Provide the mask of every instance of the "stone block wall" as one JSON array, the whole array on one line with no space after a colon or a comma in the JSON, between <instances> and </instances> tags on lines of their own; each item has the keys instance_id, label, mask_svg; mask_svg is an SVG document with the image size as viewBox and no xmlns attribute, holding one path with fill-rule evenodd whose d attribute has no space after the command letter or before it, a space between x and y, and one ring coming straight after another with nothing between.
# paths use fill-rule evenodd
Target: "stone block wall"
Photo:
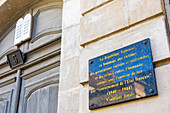
<instances>
[{"instance_id":1,"label":"stone block wall","mask_svg":"<svg viewBox=\"0 0 170 113\"><path fill-rule=\"evenodd\" d=\"M167 18L164 6L164 0L63 0L62 38L61 53L60 80L58 113L170 113L170 99L168 96L170 93L169 89L170 81L169 70L170 72L170 51L169 40L170 38L168 34L169 30L167 24ZM151 42L151 47L153 58L154 67L155 71L158 89L158 96L151 97L133 101L101 108L94 110L89 110L89 88L88 65L88 60L93 58L129 45L147 38L150 38Z\"/></svg>"}]
</instances>

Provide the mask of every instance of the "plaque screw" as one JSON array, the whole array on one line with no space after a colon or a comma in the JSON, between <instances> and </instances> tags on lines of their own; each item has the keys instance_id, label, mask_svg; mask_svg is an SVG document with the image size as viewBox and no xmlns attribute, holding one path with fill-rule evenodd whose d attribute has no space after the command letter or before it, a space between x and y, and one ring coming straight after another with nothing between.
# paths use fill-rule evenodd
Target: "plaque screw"
<instances>
[{"instance_id":1,"label":"plaque screw","mask_svg":"<svg viewBox=\"0 0 170 113\"><path fill-rule=\"evenodd\" d=\"M146 41L143 42L145 46L147 43Z\"/></svg>"},{"instance_id":2,"label":"plaque screw","mask_svg":"<svg viewBox=\"0 0 170 113\"><path fill-rule=\"evenodd\" d=\"M94 106L94 104L93 102L91 106Z\"/></svg>"},{"instance_id":3,"label":"plaque screw","mask_svg":"<svg viewBox=\"0 0 170 113\"><path fill-rule=\"evenodd\" d=\"M152 93L154 92L153 89L150 89L149 92Z\"/></svg>"},{"instance_id":4,"label":"plaque screw","mask_svg":"<svg viewBox=\"0 0 170 113\"><path fill-rule=\"evenodd\" d=\"M93 64L93 61L90 61L90 64Z\"/></svg>"}]
</instances>

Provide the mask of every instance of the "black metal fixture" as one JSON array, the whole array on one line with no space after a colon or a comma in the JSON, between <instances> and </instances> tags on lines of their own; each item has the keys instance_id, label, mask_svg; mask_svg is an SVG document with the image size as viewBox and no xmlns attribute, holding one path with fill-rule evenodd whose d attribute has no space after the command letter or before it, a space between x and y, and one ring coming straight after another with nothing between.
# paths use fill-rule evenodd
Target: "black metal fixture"
<instances>
[{"instance_id":1,"label":"black metal fixture","mask_svg":"<svg viewBox=\"0 0 170 113\"><path fill-rule=\"evenodd\" d=\"M20 49L17 50L13 52L8 54L7 57L8 63L10 67L10 68L14 68L23 64L24 64L25 60L24 54L22 53Z\"/></svg>"}]
</instances>

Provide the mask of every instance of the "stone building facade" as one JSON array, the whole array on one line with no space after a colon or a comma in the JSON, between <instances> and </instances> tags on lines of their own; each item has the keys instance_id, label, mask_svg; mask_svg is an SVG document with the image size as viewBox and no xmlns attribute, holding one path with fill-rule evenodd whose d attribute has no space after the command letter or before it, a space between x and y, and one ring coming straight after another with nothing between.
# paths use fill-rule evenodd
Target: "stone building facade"
<instances>
[{"instance_id":1,"label":"stone building facade","mask_svg":"<svg viewBox=\"0 0 170 113\"><path fill-rule=\"evenodd\" d=\"M170 1L168 0L30 0L26 1L16 0L1 0L0 3L0 82L0 113L170 113L170 75L170 47L169 43L170 39L169 30L170 26ZM157 83L158 95L151 97L141 99L114 105L108 106L93 110L89 110L89 73L88 60L118 49L142 40L147 38L150 38L154 69ZM24 18L27 13L32 15L31 38L28 40L24 41L17 45L14 45L14 41L17 21L21 18ZM21 50L25 57L25 63L14 68L10 68L7 62L7 55L19 49Z\"/></svg>"}]
</instances>

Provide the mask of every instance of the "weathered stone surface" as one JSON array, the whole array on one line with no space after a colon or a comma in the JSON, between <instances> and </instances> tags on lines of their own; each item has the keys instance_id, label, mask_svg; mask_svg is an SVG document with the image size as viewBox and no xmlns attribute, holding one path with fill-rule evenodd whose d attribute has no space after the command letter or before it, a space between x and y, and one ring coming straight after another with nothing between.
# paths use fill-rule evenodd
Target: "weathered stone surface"
<instances>
[{"instance_id":1,"label":"weathered stone surface","mask_svg":"<svg viewBox=\"0 0 170 113\"><path fill-rule=\"evenodd\" d=\"M15 29L12 29L6 36L5 38L0 41L0 56L2 56L6 51L7 53L7 49L8 50L14 46L14 41Z\"/></svg>"},{"instance_id":2,"label":"weathered stone surface","mask_svg":"<svg viewBox=\"0 0 170 113\"><path fill-rule=\"evenodd\" d=\"M89 85L84 85L86 86L81 86L80 91L80 97L79 95L80 99L80 105L79 103L80 108L79 113L90 113L89 106Z\"/></svg>"},{"instance_id":3,"label":"weathered stone surface","mask_svg":"<svg viewBox=\"0 0 170 113\"><path fill-rule=\"evenodd\" d=\"M93 8L94 8L100 5L109 1L112 1L110 0L81 0L81 6L80 4L81 8L81 13L84 13L92 9Z\"/></svg>"},{"instance_id":4,"label":"weathered stone surface","mask_svg":"<svg viewBox=\"0 0 170 113\"><path fill-rule=\"evenodd\" d=\"M61 52L61 56L62 60L64 58L73 57L79 55L80 47L80 35L79 28L80 30L80 25L77 25L70 28L67 28L63 30L62 41L62 45L61 50L62 48Z\"/></svg>"},{"instance_id":5,"label":"weathered stone surface","mask_svg":"<svg viewBox=\"0 0 170 113\"><path fill-rule=\"evenodd\" d=\"M6 107L4 102L0 102L0 113L4 113L5 109L5 107Z\"/></svg>"},{"instance_id":6,"label":"weathered stone surface","mask_svg":"<svg viewBox=\"0 0 170 113\"><path fill-rule=\"evenodd\" d=\"M14 90L15 84L16 83L11 83L13 84L8 84L5 86L0 88L0 94L3 95L7 93L5 92L10 92L13 88Z\"/></svg>"},{"instance_id":7,"label":"weathered stone surface","mask_svg":"<svg viewBox=\"0 0 170 113\"><path fill-rule=\"evenodd\" d=\"M161 0L128 0L129 20L130 24L132 24L147 18L160 13L163 11L162 8L161 4Z\"/></svg>"},{"instance_id":8,"label":"weathered stone surface","mask_svg":"<svg viewBox=\"0 0 170 113\"><path fill-rule=\"evenodd\" d=\"M156 19L146 23L139 25L127 30L126 31L109 37L92 44L81 50L80 57L80 82L83 82L88 81L88 60L92 58L96 57L123 47L139 41L148 38L150 38L151 42L151 46L153 58L154 63L156 61L157 61L170 57L170 54L168 38L166 34L165 24L164 19L164 17L160 17Z\"/></svg>"},{"instance_id":9,"label":"weathered stone surface","mask_svg":"<svg viewBox=\"0 0 170 113\"><path fill-rule=\"evenodd\" d=\"M81 90L80 97L81 101L80 106L81 112L79 113L112 113L113 111L116 113L169 113L170 109L169 104L170 106L170 100L169 96L170 92L170 76L167 75L170 73L170 64L160 67L156 68L155 71L157 83L158 91L158 96L150 97L138 100L133 101L120 104L114 105L107 107L90 111L89 112L88 105L88 99L89 101L88 92L89 94L88 86L82 87Z\"/></svg>"},{"instance_id":10,"label":"weathered stone surface","mask_svg":"<svg viewBox=\"0 0 170 113\"><path fill-rule=\"evenodd\" d=\"M69 0L66 2L64 2L63 7L63 17L62 22L63 20L62 25L63 29L72 25L76 25L76 24L80 23L81 14L80 11L80 0Z\"/></svg>"},{"instance_id":11,"label":"weathered stone surface","mask_svg":"<svg viewBox=\"0 0 170 113\"><path fill-rule=\"evenodd\" d=\"M125 27L128 26L128 17L127 2L123 0L114 0L114 1L105 5L104 6L99 8L94 11L87 14L82 18L81 23L81 41L80 39L81 44L84 44L88 42L96 39L100 37L108 34L115 31Z\"/></svg>"},{"instance_id":12,"label":"weathered stone surface","mask_svg":"<svg viewBox=\"0 0 170 113\"><path fill-rule=\"evenodd\" d=\"M55 113L57 112L58 94L58 85L52 85L45 87L38 90L33 93L32 94L27 100L27 107L26 111L28 111L25 113Z\"/></svg>"},{"instance_id":13,"label":"weathered stone surface","mask_svg":"<svg viewBox=\"0 0 170 113\"><path fill-rule=\"evenodd\" d=\"M74 90L69 91L59 94L59 102L60 104L58 106L58 112L56 113L79 113L79 88Z\"/></svg>"},{"instance_id":14,"label":"weathered stone surface","mask_svg":"<svg viewBox=\"0 0 170 113\"><path fill-rule=\"evenodd\" d=\"M61 62L60 73L60 85L59 90L60 92L72 89L73 88L75 88L79 86L79 57L76 57L69 59Z\"/></svg>"},{"instance_id":15,"label":"weathered stone surface","mask_svg":"<svg viewBox=\"0 0 170 113\"><path fill-rule=\"evenodd\" d=\"M36 91L36 93L35 91L27 101L27 111L25 112L30 113L28 112L32 113L31 112L37 113L38 99L38 91Z\"/></svg>"},{"instance_id":16,"label":"weathered stone surface","mask_svg":"<svg viewBox=\"0 0 170 113\"><path fill-rule=\"evenodd\" d=\"M46 6L48 10L45 10L42 8L38 10L36 15L33 17L35 17L34 24L35 22L34 26L33 30L34 30L33 34L34 38L37 37L41 37L46 33L48 33L61 30L62 22L62 7L57 4L56 3L54 7L54 5L52 6ZM35 25L36 23L36 27Z\"/></svg>"}]
</instances>

